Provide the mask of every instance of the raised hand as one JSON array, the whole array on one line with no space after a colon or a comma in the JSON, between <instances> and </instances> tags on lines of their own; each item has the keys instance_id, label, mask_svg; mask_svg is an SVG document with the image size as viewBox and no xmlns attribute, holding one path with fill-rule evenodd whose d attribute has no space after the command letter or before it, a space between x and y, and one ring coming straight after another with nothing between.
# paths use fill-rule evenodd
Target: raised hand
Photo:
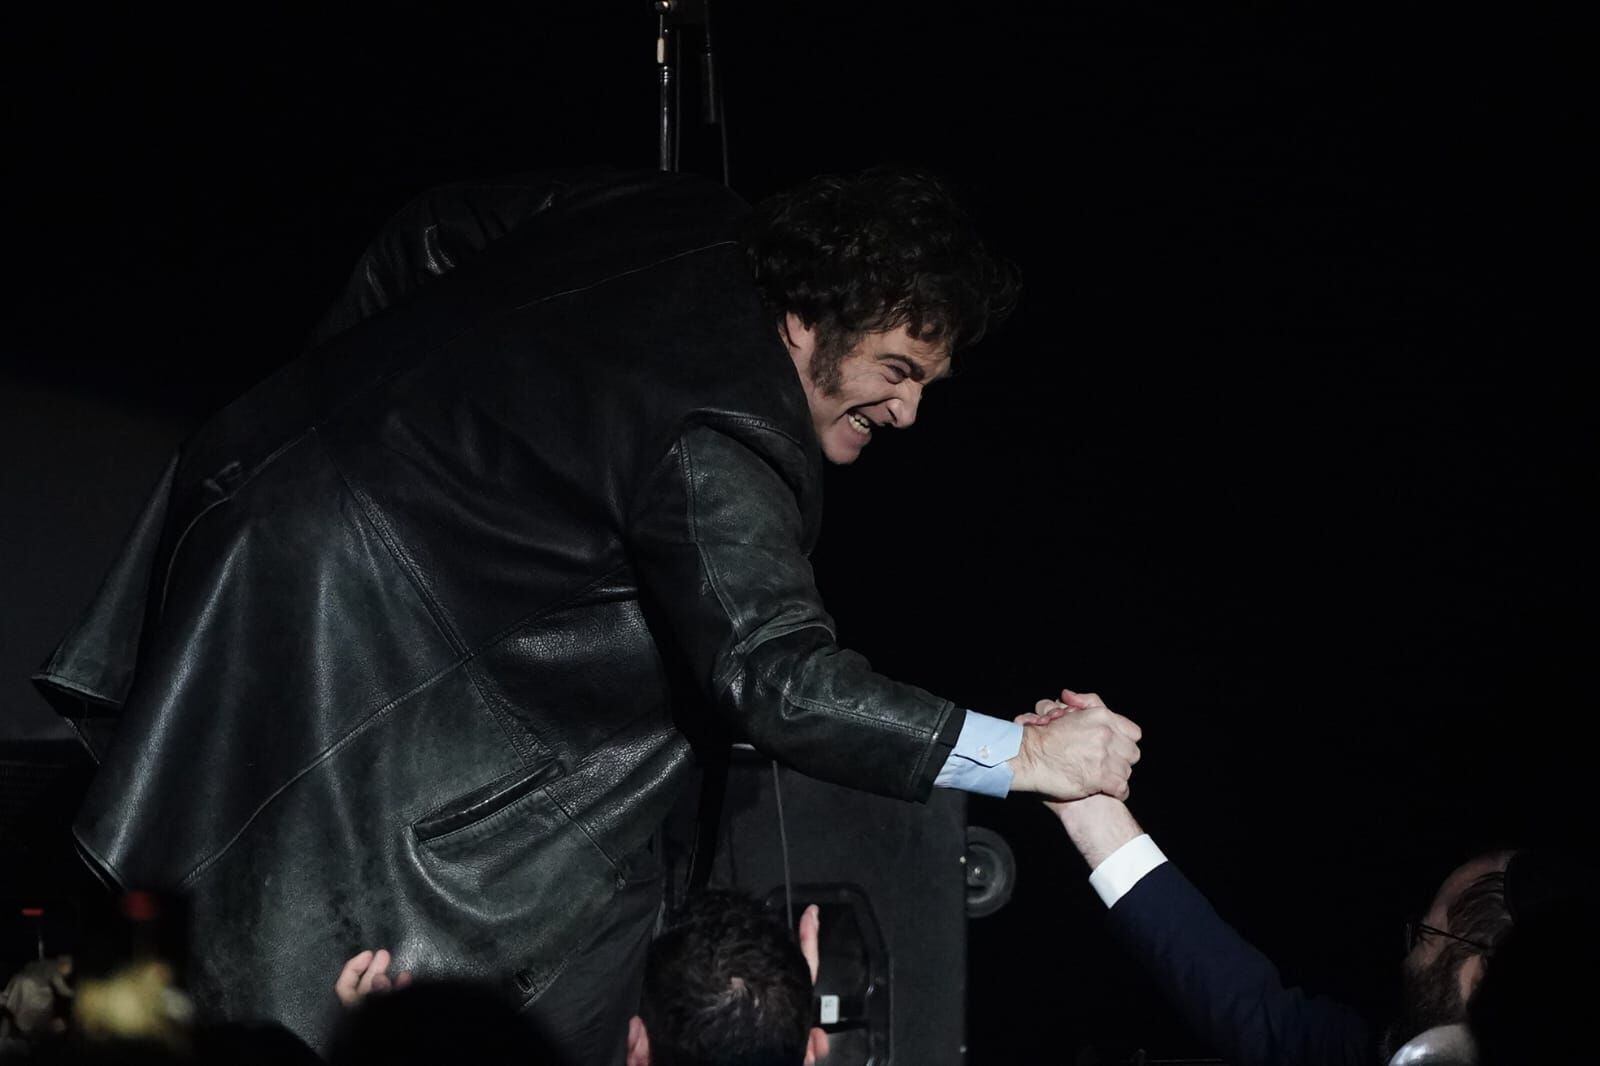
<instances>
[{"instance_id":1,"label":"raised hand","mask_svg":"<svg viewBox=\"0 0 1600 1066\"><path fill-rule=\"evenodd\" d=\"M798 939L801 952L807 963L813 987L817 982L820 960L819 936L820 932L820 909L814 904L804 909L798 927ZM810 1031L804 1061L805 1066L813 1066L820 1058L825 1058L829 1050L829 1037L822 1028L813 1027Z\"/></svg>"},{"instance_id":2,"label":"raised hand","mask_svg":"<svg viewBox=\"0 0 1600 1066\"><path fill-rule=\"evenodd\" d=\"M413 980L410 971L402 971L391 980L387 972L392 957L386 949L373 950L369 949L361 952L347 961L336 981L334 991L343 1006L352 1007L370 994L406 987Z\"/></svg>"}]
</instances>

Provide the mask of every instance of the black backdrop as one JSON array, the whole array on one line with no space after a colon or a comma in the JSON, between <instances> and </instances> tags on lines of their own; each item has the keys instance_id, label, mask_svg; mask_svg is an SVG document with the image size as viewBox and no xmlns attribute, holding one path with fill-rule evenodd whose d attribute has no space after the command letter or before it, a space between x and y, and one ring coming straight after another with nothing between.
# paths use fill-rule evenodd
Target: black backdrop
<instances>
[{"instance_id":1,"label":"black backdrop","mask_svg":"<svg viewBox=\"0 0 1600 1066\"><path fill-rule=\"evenodd\" d=\"M826 3L716 6L735 186L752 199L812 174L893 159L929 164L962 185L995 242L1023 266L1028 292L1011 326L960 363L958 383L931 393L915 432L877 441L857 468L832 472L818 572L845 639L887 671L991 713L1012 715L1064 684L1099 691L1148 731L1133 806L1169 852L1296 981L1374 1006L1390 992L1400 920L1478 843L1579 833L1593 612L1593 414L1576 370L1587 332L1576 320L1576 33L1544 16L1234 5ZM201 418L294 353L375 226L418 190L449 179L592 161L654 164L653 16L637 4L524 6L515 14L327 10L316 15L62 11L7 33L9 293L0 440L4 493L0 718L13 739L53 728L23 679L87 599L169 446ZM972 926L970 1042L976 1062L1064 1061L1081 1040L1136 1041L1164 1053L1201 1051L1102 939L1080 865L1040 807L975 801L971 817L1004 831L1019 853L1022 880L1012 907Z\"/></svg>"}]
</instances>

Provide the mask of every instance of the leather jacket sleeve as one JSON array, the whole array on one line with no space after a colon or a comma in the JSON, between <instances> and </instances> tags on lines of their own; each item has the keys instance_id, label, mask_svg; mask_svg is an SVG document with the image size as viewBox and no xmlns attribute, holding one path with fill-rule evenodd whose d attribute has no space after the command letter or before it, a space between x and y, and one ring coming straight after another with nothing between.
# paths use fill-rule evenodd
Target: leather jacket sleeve
<instances>
[{"instance_id":1,"label":"leather jacket sleeve","mask_svg":"<svg viewBox=\"0 0 1600 1066\"><path fill-rule=\"evenodd\" d=\"M629 538L641 589L665 618L711 706L731 728L759 750L811 776L886 795L925 800L956 739L963 718L950 702L873 672L864 657L837 646L833 621L824 610L803 548L804 525L796 494L782 471L795 469L800 445L780 434L745 425L735 434L705 425L692 426L674 443L639 494Z\"/></svg>"}]
</instances>

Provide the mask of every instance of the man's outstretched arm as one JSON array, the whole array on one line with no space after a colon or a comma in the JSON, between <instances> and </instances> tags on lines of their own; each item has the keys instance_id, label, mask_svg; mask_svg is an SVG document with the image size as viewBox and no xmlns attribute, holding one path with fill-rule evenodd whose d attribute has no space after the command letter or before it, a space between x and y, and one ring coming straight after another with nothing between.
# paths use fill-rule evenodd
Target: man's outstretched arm
<instances>
[{"instance_id":1,"label":"man's outstretched arm","mask_svg":"<svg viewBox=\"0 0 1600 1066\"><path fill-rule=\"evenodd\" d=\"M640 493L628 536L640 584L675 634L707 699L733 729L759 749L814 777L903 798L924 799L945 766L968 719L964 711L925 691L875 673L864 658L838 645L832 620L823 609L803 547L802 516L782 471L795 465L781 454L797 444L747 427L738 437L708 425L689 428L665 455ZM1013 788L1064 799L1105 791L1123 795L1137 756L1138 726L1102 707L1027 732L1013 766Z\"/></svg>"},{"instance_id":2,"label":"man's outstretched arm","mask_svg":"<svg viewBox=\"0 0 1600 1066\"><path fill-rule=\"evenodd\" d=\"M1359 1013L1344 1004L1285 988L1276 967L1217 915L1203 895L1164 856L1121 801L1103 795L1051 806L1091 870L1090 883L1108 907L1111 932L1153 977L1196 1034L1230 1062L1248 1066L1370 1066L1377 1054L1373 1031Z\"/></svg>"}]
</instances>

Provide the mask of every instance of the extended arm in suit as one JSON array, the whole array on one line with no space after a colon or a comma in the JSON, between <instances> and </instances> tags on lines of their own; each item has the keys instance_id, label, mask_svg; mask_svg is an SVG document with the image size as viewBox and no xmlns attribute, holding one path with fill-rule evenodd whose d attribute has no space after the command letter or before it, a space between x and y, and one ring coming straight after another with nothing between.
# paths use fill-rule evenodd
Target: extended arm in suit
<instances>
[{"instance_id":1,"label":"extended arm in suit","mask_svg":"<svg viewBox=\"0 0 1600 1066\"><path fill-rule=\"evenodd\" d=\"M1285 986L1276 966L1218 915L1207 900L1173 864L1161 859L1130 886L1096 884L1110 905L1109 924L1114 936L1150 974L1194 1031L1235 1066L1369 1066L1379 1060L1375 1035L1359 1012L1344 1004ZM1153 847L1124 804L1104 795L1072 803L1051 805L1097 877L1116 874L1116 866L1129 847Z\"/></svg>"}]
</instances>

